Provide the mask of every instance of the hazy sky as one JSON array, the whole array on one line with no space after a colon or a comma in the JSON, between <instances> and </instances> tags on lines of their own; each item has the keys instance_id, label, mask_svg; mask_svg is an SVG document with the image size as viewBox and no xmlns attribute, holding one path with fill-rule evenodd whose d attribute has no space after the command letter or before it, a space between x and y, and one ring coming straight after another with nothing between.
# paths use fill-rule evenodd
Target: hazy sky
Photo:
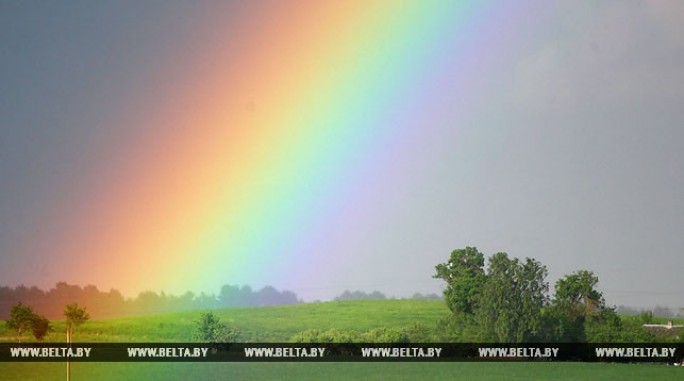
<instances>
[{"instance_id":1,"label":"hazy sky","mask_svg":"<svg viewBox=\"0 0 684 381\"><path fill-rule=\"evenodd\" d=\"M418 183L391 196L400 203L376 215L383 228L369 235L336 242L336 252L361 251L345 264L346 276L327 283L312 284L304 278L274 282L261 278L254 286L268 284L293 290L306 299L329 299L346 289L379 290L389 295L407 296L415 292L440 292L440 282L431 279L436 264L446 261L452 249L475 245L488 256L500 250L516 257L535 257L548 267L552 284L558 277L578 269L594 270L609 304L684 306L684 1L564 1L539 16L529 15L532 28L496 48L506 51L505 59L483 93L492 95L459 121L458 144L441 146L417 175ZM84 280L50 270L50 259L31 252L26 243L54 233L41 219L59 217L54 194L67 191L89 167L94 150L124 134L107 123L135 106L129 94L143 91L159 70L181 64L169 60L176 48L204 28L197 16L202 8L190 2L40 2L0 1L0 284L49 286L61 280L77 283ZM402 161L384 163L392 173ZM102 287L118 287L108 279ZM535 2L524 4L532 12ZM120 126L133 131L138 126Z\"/></svg>"}]
</instances>

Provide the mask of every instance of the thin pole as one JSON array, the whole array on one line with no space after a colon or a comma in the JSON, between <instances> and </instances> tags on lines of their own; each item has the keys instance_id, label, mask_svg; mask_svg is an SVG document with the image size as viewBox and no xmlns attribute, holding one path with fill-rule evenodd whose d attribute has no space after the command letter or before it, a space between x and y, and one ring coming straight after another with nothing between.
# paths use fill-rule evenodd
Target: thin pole
<instances>
[{"instance_id":1,"label":"thin pole","mask_svg":"<svg viewBox=\"0 0 684 381\"><path fill-rule=\"evenodd\" d=\"M71 346L71 331L69 326L67 326L67 347L70 348ZM70 381L70 359L71 358L67 357L67 367L66 372L67 372L66 376L67 381Z\"/></svg>"}]
</instances>

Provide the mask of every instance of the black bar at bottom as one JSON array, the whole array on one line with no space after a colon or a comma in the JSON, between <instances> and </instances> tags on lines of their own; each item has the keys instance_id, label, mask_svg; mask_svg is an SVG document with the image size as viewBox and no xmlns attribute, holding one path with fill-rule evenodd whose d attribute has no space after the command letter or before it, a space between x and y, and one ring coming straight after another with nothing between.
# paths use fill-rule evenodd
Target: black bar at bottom
<instances>
[{"instance_id":1,"label":"black bar at bottom","mask_svg":"<svg viewBox=\"0 0 684 381\"><path fill-rule=\"evenodd\" d=\"M348 361L369 362L404 361L426 362L481 361L567 361L602 362L682 363L684 359L684 343L591 343L530 343L512 344L490 343L440 343L400 344L350 343L345 344L317 343L296 344L290 343L237 343L233 344L187 343L74 343L69 346L59 343L0 343L0 362L56 362L69 360L73 362L275 362L279 361L296 362L341 362Z\"/></svg>"}]
</instances>

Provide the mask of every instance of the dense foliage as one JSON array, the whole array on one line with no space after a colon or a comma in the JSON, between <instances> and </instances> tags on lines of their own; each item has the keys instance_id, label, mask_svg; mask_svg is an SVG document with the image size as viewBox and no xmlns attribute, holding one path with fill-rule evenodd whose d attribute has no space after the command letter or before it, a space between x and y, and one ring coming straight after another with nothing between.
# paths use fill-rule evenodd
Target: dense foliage
<instances>
[{"instance_id":1,"label":"dense foliage","mask_svg":"<svg viewBox=\"0 0 684 381\"><path fill-rule=\"evenodd\" d=\"M441 339L448 341L478 342L652 342L656 338L633 321L624 322L613 309L606 307L603 296L596 288L599 279L591 271L579 270L556 281L554 297L549 297L548 270L539 262L528 257L523 260L511 258L505 253L496 253L489 258L486 270L484 255L472 246L452 251L449 261L437 265L434 277L445 280L444 298L453 314L441 322L438 331Z\"/></svg>"}]
</instances>

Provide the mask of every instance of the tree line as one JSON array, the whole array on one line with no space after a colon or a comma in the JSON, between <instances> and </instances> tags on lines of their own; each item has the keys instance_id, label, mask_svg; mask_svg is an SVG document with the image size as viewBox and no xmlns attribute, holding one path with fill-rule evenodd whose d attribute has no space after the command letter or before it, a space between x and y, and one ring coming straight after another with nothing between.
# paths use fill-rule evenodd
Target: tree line
<instances>
[{"instance_id":1,"label":"tree line","mask_svg":"<svg viewBox=\"0 0 684 381\"><path fill-rule=\"evenodd\" d=\"M332 300L337 301L343 301L366 300L385 300L389 299L385 294L379 291L373 291L369 293L360 290L354 291L345 290L344 292L337 296ZM433 293L428 294L424 294L417 292L408 298L402 298L400 299L417 300L439 300L442 298L438 295Z\"/></svg>"},{"instance_id":2,"label":"tree line","mask_svg":"<svg viewBox=\"0 0 684 381\"><path fill-rule=\"evenodd\" d=\"M502 252L491 255L485 268L485 255L472 246L452 251L449 261L437 265L434 277L445 281L444 298L451 312L450 316L442 322L441 332L447 341L520 343L525 342L636 342L653 341L653 337L635 321L623 321L613 308L607 307L602 293L597 290L598 278L589 270L580 270L561 278L555 283L555 295L549 295L549 285L546 280L548 269L538 261L531 258L520 260Z\"/></svg>"},{"instance_id":3,"label":"tree line","mask_svg":"<svg viewBox=\"0 0 684 381\"><path fill-rule=\"evenodd\" d=\"M148 314L169 313L192 310L231 307L243 307L290 304L302 303L293 291L279 291L270 285L254 291L250 286L223 285L218 295L212 294L187 292L180 296L149 291L141 292L136 298L125 298L118 290L102 291L91 285L83 287L60 282L48 291L44 291L36 287L28 287L21 285L13 288L4 286L0 286L0 319L8 319L12 306L20 302L24 305L29 306L37 313L50 319L62 318L64 305L74 303L86 306L92 317L96 319Z\"/></svg>"}]
</instances>

